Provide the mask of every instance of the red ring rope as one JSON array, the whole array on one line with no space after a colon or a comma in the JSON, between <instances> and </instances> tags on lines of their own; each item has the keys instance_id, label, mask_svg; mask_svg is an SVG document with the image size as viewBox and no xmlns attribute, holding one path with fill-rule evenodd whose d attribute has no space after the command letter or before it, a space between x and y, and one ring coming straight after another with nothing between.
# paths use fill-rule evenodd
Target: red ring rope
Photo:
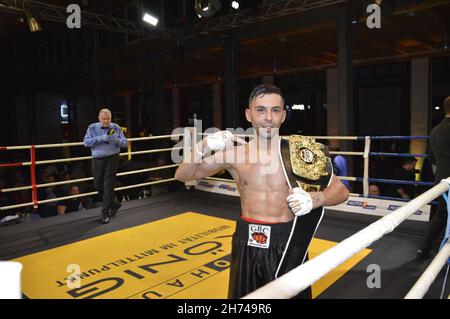
<instances>
[{"instance_id":1,"label":"red ring rope","mask_svg":"<svg viewBox=\"0 0 450 319\"><path fill-rule=\"evenodd\" d=\"M39 207L38 206L37 194L37 190L35 166L36 161L35 154L35 145L31 145L30 151L31 163L30 168L32 192L32 199L34 207L35 208Z\"/></svg>"}]
</instances>

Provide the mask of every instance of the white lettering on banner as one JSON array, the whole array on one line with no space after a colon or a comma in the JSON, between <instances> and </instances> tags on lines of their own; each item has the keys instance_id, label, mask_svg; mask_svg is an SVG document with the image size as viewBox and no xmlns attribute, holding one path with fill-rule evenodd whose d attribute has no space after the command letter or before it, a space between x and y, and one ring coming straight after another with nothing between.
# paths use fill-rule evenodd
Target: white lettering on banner
<instances>
[{"instance_id":1,"label":"white lettering on banner","mask_svg":"<svg viewBox=\"0 0 450 319\"><path fill-rule=\"evenodd\" d=\"M401 207L407 203L393 200L389 200L372 198L368 198L354 197L350 196L347 202L338 205L326 207L324 208L331 210L377 216L384 216ZM204 191L235 196L240 196L238 191L234 182L228 182L211 180L201 179L195 187L196 189ZM430 214L430 205L425 205L408 218L408 220L412 220L428 222Z\"/></svg>"},{"instance_id":2,"label":"white lettering on banner","mask_svg":"<svg viewBox=\"0 0 450 319\"><path fill-rule=\"evenodd\" d=\"M407 202L403 202L392 200L372 198L368 198L354 197L350 196L348 200L344 203L334 206L324 207L331 210L354 213L358 213L367 215L380 216L384 216L389 214L393 211L407 204ZM430 205L425 205L408 218L408 220L412 220L428 222L430 213Z\"/></svg>"}]
</instances>

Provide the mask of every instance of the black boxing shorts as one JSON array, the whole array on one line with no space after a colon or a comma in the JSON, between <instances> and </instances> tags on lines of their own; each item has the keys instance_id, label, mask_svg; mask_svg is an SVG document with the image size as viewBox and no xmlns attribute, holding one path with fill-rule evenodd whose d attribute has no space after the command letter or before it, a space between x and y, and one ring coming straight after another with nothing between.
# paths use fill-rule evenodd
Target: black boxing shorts
<instances>
[{"instance_id":1,"label":"black boxing shorts","mask_svg":"<svg viewBox=\"0 0 450 319\"><path fill-rule=\"evenodd\" d=\"M304 246L310 243L295 243L291 242L289 246L289 256L283 256L287 251L286 246L289 240L290 234L293 226L293 222L277 223L267 223L260 221L253 220L242 217L237 220L236 229L232 239L232 252L228 298L236 299L240 298L274 280L277 272L282 260L287 270L291 270L309 259ZM298 294L294 299L312 299L311 288L309 287Z\"/></svg>"}]
</instances>

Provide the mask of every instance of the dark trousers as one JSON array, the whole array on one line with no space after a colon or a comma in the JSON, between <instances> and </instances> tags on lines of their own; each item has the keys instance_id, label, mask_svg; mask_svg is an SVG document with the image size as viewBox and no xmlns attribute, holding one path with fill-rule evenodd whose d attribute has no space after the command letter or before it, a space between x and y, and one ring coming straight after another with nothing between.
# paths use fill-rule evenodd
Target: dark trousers
<instances>
[{"instance_id":1,"label":"dark trousers","mask_svg":"<svg viewBox=\"0 0 450 319\"><path fill-rule=\"evenodd\" d=\"M118 170L119 162L119 157L118 153L113 155L101 158L93 158L92 163L92 170L94 178L94 185L95 189L99 192L99 196L102 200L102 215L104 216L110 212L111 208L114 208L120 205L114 198L114 186L116 179L116 175Z\"/></svg>"},{"instance_id":2,"label":"dark trousers","mask_svg":"<svg viewBox=\"0 0 450 319\"><path fill-rule=\"evenodd\" d=\"M434 244L443 230L445 230L447 219L447 206L444 199L441 195L439 198L439 206L437 210L429 223L427 232L423 243L422 250L426 252L430 252L434 248Z\"/></svg>"}]
</instances>

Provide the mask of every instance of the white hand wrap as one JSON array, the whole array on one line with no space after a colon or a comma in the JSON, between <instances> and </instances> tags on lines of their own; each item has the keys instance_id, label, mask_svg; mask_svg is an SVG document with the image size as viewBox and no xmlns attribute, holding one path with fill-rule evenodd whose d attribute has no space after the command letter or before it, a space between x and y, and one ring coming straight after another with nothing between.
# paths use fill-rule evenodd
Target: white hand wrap
<instances>
[{"instance_id":1,"label":"white hand wrap","mask_svg":"<svg viewBox=\"0 0 450 319\"><path fill-rule=\"evenodd\" d=\"M213 134L207 136L207 145L210 150L215 151L219 151L223 150L229 146L232 145L232 139L233 135L231 132L227 131L220 131Z\"/></svg>"},{"instance_id":2,"label":"white hand wrap","mask_svg":"<svg viewBox=\"0 0 450 319\"><path fill-rule=\"evenodd\" d=\"M308 192L304 191L301 187L296 187L292 189L294 193L288 196L287 198L288 204L291 209L296 216L302 216L309 213L312 209L313 208L313 204L312 199Z\"/></svg>"}]
</instances>

